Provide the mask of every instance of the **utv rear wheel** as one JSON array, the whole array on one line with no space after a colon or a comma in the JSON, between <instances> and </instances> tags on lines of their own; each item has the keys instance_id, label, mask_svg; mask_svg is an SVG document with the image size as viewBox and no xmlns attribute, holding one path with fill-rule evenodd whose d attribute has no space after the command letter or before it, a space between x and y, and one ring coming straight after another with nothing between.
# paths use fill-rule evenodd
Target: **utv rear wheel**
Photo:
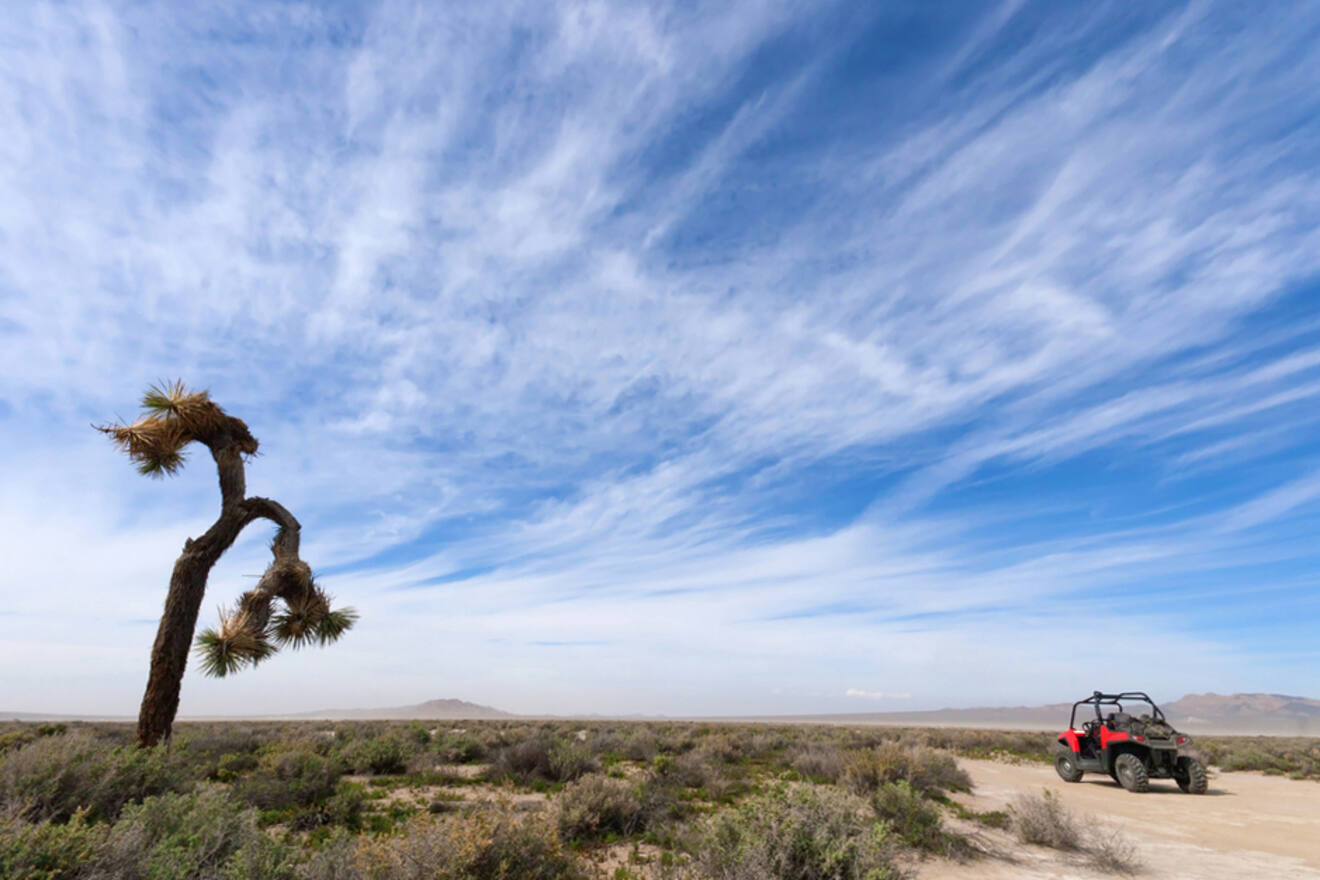
<instances>
[{"instance_id":1,"label":"utv rear wheel","mask_svg":"<svg viewBox=\"0 0 1320 880\"><path fill-rule=\"evenodd\" d=\"M1197 760L1187 756L1182 756L1177 759L1174 776L1179 788L1184 792L1194 794L1204 794L1209 786L1206 772L1202 764Z\"/></svg>"},{"instance_id":2,"label":"utv rear wheel","mask_svg":"<svg viewBox=\"0 0 1320 880\"><path fill-rule=\"evenodd\" d=\"M1072 752L1061 752L1056 755L1055 766L1059 776L1066 782L1073 783L1079 782L1083 776L1083 771L1079 769Z\"/></svg>"},{"instance_id":3,"label":"utv rear wheel","mask_svg":"<svg viewBox=\"0 0 1320 880\"><path fill-rule=\"evenodd\" d=\"M1149 786L1149 778L1144 762L1138 757L1130 753L1119 755L1115 762L1115 772L1119 782L1128 791L1138 793L1147 791Z\"/></svg>"}]
</instances>

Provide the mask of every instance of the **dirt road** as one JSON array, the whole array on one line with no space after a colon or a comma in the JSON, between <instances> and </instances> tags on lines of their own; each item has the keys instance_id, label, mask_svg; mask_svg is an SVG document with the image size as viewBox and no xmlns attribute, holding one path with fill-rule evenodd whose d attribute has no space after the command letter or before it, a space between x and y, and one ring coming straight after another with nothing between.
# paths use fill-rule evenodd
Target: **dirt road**
<instances>
[{"instance_id":1,"label":"dirt road","mask_svg":"<svg viewBox=\"0 0 1320 880\"><path fill-rule=\"evenodd\" d=\"M1137 795L1126 792L1108 778L1088 773L1081 783L1064 784L1052 767L960 760L974 781L974 794L958 796L959 801L977 811L1004 809L1016 794L1050 789L1080 819L1120 830L1136 847L1145 880L1256 878L1272 880L1320 880L1320 783L1245 773L1215 774L1207 796L1184 795L1171 780L1152 781L1149 793ZM1006 833L984 832L982 842L1000 856L963 865L939 861L923 863L917 875L923 880L945 880L949 878L1086 878L1108 876L1087 867L1085 858L1017 844Z\"/></svg>"}]
</instances>

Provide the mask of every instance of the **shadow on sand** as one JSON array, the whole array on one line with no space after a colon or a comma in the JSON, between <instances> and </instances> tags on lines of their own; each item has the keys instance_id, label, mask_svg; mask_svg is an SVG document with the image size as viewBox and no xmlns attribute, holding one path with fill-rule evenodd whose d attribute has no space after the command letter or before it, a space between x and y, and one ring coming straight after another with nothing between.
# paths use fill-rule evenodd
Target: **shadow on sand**
<instances>
[{"instance_id":1,"label":"shadow on sand","mask_svg":"<svg viewBox=\"0 0 1320 880\"><path fill-rule=\"evenodd\" d=\"M1173 781L1165 779L1151 781L1146 795L1172 795L1186 796ZM1125 791L1118 782L1110 778L1084 778L1081 783L1099 787L1111 788L1121 791ZM1233 792L1217 788L1212 781L1208 790L1202 796L1233 796Z\"/></svg>"}]
</instances>

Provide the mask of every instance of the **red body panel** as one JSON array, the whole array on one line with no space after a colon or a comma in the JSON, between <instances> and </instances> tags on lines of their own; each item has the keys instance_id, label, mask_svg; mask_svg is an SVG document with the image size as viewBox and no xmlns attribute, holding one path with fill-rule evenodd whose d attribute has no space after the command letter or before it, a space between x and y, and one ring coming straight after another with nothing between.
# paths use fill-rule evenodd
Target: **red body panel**
<instances>
[{"instance_id":1,"label":"red body panel","mask_svg":"<svg viewBox=\"0 0 1320 880\"><path fill-rule=\"evenodd\" d=\"M1108 749L1111 744L1129 740L1131 735L1126 732L1110 730L1107 726L1101 725L1099 732L1099 741L1098 745L1100 749ZM1060 733L1058 739L1062 740L1073 753L1080 753L1080 742L1085 733L1081 731L1069 729Z\"/></svg>"},{"instance_id":2,"label":"red body panel","mask_svg":"<svg viewBox=\"0 0 1320 880\"><path fill-rule=\"evenodd\" d=\"M1106 726L1102 726L1100 730L1100 744L1102 749L1108 748L1111 743L1128 740L1130 737L1129 733L1112 731Z\"/></svg>"}]
</instances>

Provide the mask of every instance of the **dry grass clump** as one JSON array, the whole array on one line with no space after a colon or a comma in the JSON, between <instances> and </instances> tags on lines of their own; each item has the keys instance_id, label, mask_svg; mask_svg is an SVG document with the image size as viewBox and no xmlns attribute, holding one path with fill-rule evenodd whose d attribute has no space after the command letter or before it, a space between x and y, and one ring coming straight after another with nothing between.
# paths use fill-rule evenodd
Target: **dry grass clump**
<instances>
[{"instance_id":1,"label":"dry grass clump","mask_svg":"<svg viewBox=\"0 0 1320 880\"><path fill-rule=\"evenodd\" d=\"M408 822L397 835L379 837L339 838L298 869L299 880L582 880L586 876L573 854L564 848L552 825L540 817L520 816L501 810L430 818L418 816Z\"/></svg>"},{"instance_id":2,"label":"dry grass clump","mask_svg":"<svg viewBox=\"0 0 1320 880\"><path fill-rule=\"evenodd\" d=\"M843 784L859 794L868 795L888 783L905 781L923 795L932 796L948 791L971 791L971 778L959 767L952 756L926 747L887 742L873 749L855 753L847 759L842 779Z\"/></svg>"},{"instance_id":3,"label":"dry grass clump","mask_svg":"<svg viewBox=\"0 0 1320 880\"><path fill-rule=\"evenodd\" d=\"M1045 788L1040 795L1021 794L1009 805L1012 827L1019 841L1064 851L1082 853L1090 866L1103 873L1133 875L1140 869L1140 863L1135 846L1118 830L1101 826L1090 820L1084 823L1060 803L1056 794Z\"/></svg>"},{"instance_id":4,"label":"dry grass clump","mask_svg":"<svg viewBox=\"0 0 1320 880\"><path fill-rule=\"evenodd\" d=\"M1081 826L1075 816L1060 803L1057 794L1044 788L1040 795L1020 794L1010 804L1014 832L1019 840L1024 843L1039 845L1061 850L1074 851L1081 848L1082 840Z\"/></svg>"},{"instance_id":5,"label":"dry grass clump","mask_svg":"<svg viewBox=\"0 0 1320 880\"><path fill-rule=\"evenodd\" d=\"M789 766L801 775L814 781L833 783L838 781L843 775L845 767L845 756L843 751L835 746L811 742L797 750L789 760Z\"/></svg>"},{"instance_id":6,"label":"dry grass clump","mask_svg":"<svg viewBox=\"0 0 1320 880\"><path fill-rule=\"evenodd\" d=\"M1089 836L1086 847L1089 864L1098 871L1107 874L1134 875L1140 870L1141 864L1135 845L1117 829L1094 829Z\"/></svg>"}]
</instances>

